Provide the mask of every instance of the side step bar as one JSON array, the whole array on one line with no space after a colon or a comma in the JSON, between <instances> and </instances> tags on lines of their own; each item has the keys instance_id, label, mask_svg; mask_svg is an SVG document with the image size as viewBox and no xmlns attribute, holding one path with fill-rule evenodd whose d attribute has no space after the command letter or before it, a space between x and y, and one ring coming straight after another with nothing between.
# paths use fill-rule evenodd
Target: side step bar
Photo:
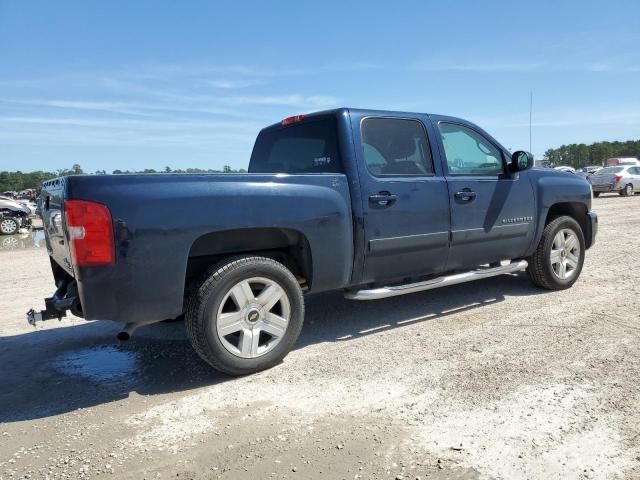
<instances>
[{"instance_id":1,"label":"side step bar","mask_svg":"<svg viewBox=\"0 0 640 480\"><path fill-rule=\"evenodd\" d=\"M434 279L420 282L402 285L354 291L347 291L344 298L355 300L374 300L423 291L472 281L515 272L521 271L527 268L528 264L526 260L521 260L503 266L493 267L439 277Z\"/></svg>"}]
</instances>

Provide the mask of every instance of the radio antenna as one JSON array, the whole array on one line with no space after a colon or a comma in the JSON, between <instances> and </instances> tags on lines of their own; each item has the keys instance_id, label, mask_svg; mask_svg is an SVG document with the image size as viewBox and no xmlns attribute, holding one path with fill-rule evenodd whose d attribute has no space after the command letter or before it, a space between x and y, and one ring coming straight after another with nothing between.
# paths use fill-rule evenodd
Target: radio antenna
<instances>
[{"instance_id":1,"label":"radio antenna","mask_svg":"<svg viewBox=\"0 0 640 480\"><path fill-rule=\"evenodd\" d=\"M529 152L532 152L532 114L533 94L531 89L530 94L530 112L529 118L530 122L529 127Z\"/></svg>"}]
</instances>

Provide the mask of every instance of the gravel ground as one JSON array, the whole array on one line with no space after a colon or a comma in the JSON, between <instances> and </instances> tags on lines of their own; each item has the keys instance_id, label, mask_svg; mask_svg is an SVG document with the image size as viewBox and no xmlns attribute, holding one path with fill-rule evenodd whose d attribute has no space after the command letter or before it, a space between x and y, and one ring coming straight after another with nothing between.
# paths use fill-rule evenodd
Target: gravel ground
<instances>
[{"instance_id":1,"label":"gravel ground","mask_svg":"<svg viewBox=\"0 0 640 480\"><path fill-rule=\"evenodd\" d=\"M141 328L127 344L115 341L117 326L109 322L86 322L74 318L44 323L35 330L24 321L24 312L53 291L46 252L31 240L0 247L0 423L0 478L143 478L436 479L581 479L640 478L640 204L640 197L607 196L594 200L594 208L600 215L600 232L596 246L588 252L581 280L569 291L548 293L533 288L524 275L511 275L393 299L362 303L345 301L338 292L308 297L306 324L296 349L278 367L249 377L231 378L212 371L191 351L181 323L164 323Z\"/></svg>"}]
</instances>

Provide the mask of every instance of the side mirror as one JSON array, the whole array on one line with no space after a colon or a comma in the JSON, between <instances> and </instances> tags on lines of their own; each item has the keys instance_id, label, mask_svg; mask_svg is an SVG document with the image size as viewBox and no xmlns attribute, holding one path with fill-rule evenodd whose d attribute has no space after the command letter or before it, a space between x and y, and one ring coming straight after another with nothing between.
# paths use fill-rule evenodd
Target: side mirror
<instances>
[{"instance_id":1,"label":"side mirror","mask_svg":"<svg viewBox=\"0 0 640 480\"><path fill-rule=\"evenodd\" d=\"M534 158L532 154L528 152L524 151L517 151L512 154L511 161L509 167L510 171L514 173L517 172L527 170L534 166Z\"/></svg>"}]
</instances>

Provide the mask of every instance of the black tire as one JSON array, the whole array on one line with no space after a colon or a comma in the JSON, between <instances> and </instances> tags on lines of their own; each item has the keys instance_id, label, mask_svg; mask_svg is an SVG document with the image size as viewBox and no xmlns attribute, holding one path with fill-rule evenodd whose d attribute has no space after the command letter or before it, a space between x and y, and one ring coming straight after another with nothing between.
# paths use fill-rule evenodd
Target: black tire
<instances>
[{"instance_id":1,"label":"black tire","mask_svg":"<svg viewBox=\"0 0 640 480\"><path fill-rule=\"evenodd\" d=\"M234 257L226 260L210 269L188 300L185 316L186 330L194 349L200 357L217 370L232 375L244 375L270 368L279 363L287 355L294 345L302 329L304 318L304 303L301 289L294 275L282 264L272 259L263 257ZM235 355L225 347L218 333L216 323L217 313L230 290L239 283L253 277L262 277L276 283L286 294L290 307L290 316L285 332L276 345L264 354L255 358L243 358Z\"/></svg>"},{"instance_id":2,"label":"black tire","mask_svg":"<svg viewBox=\"0 0 640 480\"><path fill-rule=\"evenodd\" d=\"M14 218L10 217L2 217L0 220L0 234L8 235L12 235L18 232L19 228L19 224Z\"/></svg>"},{"instance_id":3,"label":"black tire","mask_svg":"<svg viewBox=\"0 0 640 480\"><path fill-rule=\"evenodd\" d=\"M584 264L585 252L585 242L583 233L581 227L573 218L566 216L562 216L556 218L546 225L539 243L533 255L527 259L529 264L527 270L530 279L538 287L549 290L563 290L569 288L576 282L579 277ZM567 279L562 279L557 276L551 265L551 251L555 236L563 229L567 229L572 230L577 237L579 242L580 250L578 264L572 276Z\"/></svg>"},{"instance_id":4,"label":"black tire","mask_svg":"<svg viewBox=\"0 0 640 480\"><path fill-rule=\"evenodd\" d=\"M593 194L594 198L598 198L600 196L600 192L593 192Z\"/></svg>"},{"instance_id":5,"label":"black tire","mask_svg":"<svg viewBox=\"0 0 640 480\"><path fill-rule=\"evenodd\" d=\"M634 192L633 185L631 184L627 184L621 191L620 193L621 195L626 197L631 196L633 196Z\"/></svg>"}]
</instances>

